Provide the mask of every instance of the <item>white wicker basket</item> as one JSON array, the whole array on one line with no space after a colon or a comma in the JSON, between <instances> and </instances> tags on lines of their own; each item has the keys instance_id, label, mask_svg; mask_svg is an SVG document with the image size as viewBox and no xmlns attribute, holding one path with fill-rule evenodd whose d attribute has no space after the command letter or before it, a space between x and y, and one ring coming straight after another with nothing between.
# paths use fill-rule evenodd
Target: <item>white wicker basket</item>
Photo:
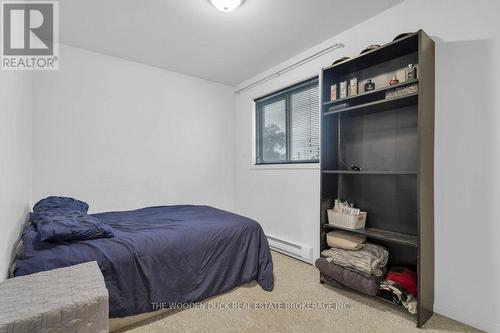
<instances>
[{"instance_id":1,"label":"white wicker basket","mask_svg":"<svg viewBox=\"0 0 500 333\"><path fill-rule=\"evenodd\" d=\"M327 210L329 224L343 228L350 229L357 229L364 228L365 226L367 214L366 212L361 212L357 215L349 215L340 213L333 209Z\"/></svg>"}]
</instances>

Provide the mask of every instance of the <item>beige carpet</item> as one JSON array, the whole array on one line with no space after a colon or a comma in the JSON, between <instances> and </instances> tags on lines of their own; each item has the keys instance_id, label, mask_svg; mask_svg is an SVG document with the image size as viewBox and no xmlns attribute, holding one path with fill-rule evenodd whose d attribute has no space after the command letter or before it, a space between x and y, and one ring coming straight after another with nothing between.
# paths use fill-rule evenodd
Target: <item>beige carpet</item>
<instances>
[{"instance_id":1,"label":"beige carpet","mask_svg":"<svg viewBox=\"0 0 500 333\"><path fill-rule=\"evenodd\" d=\"M170 310L165 313L130 327L122 332L132 333L159 332L332 332L399 332L479 332L473 328L436 314L428 321L423 330L417 329L410 316L390 305L352 293L335 289L319 283L319 272L312 266L273 251L275 279L275 289L271 292L265 292L254 282L203 302L205 309L195 308L183 310ZM288 306L312 307L316 305L317 309L284 309ZM247 308L256 303L260 308ZM263 309L267 306L275 309ZM329 306L330 309L318 308Z\"/></svg>"}]
</instances>

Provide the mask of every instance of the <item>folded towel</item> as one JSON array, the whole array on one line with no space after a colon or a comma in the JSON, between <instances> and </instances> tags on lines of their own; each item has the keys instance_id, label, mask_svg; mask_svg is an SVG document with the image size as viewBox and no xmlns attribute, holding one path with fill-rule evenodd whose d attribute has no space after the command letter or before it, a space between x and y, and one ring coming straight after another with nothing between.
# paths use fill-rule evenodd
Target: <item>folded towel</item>
<instances>
[{"instance_id":1,"label":"folded towel","mask_svg":"<svg viewBox=\"0 0 500 333\"><path fill-rule=\"evenodd\" d=\"M367 277L373 275L378 276L382 276L383 274L382 268L387 264L388 258L388 251L382 246L370 243L365 243L364 247L359 250L347 250L335 248L332 248L322 251L321 254L327 260L340 266L354 270Z\"/></svg>"},{"instance_id":2,"label":"folded towel","mask_svg":"<svg viewBox=\"0 0 500 333\"><path fill-rule=\"evenodd\" d=\"M365 236L345 231L337 230L339 231L333 231L329 232L326 236L328 245L331 247L345 249L350 250L354 250L361 249L364 245L365 240L366 240Z\"/></svg>"},{"instance_id":3,"label":"folded towel","mask_svg":"<svg viewBox=\"0 0 500 333\"><path fill-rule=\"evenodd\" d=\"M315 265L322 274L322 279L332 284L332 280L337 283L371 296L377 295L380 282L383 278L374 276L370 277L366 277L356 272L344 268L338 265L328 262L328 260L324 258L320 258L316 260Z\"/></svg>"}]
</instances>

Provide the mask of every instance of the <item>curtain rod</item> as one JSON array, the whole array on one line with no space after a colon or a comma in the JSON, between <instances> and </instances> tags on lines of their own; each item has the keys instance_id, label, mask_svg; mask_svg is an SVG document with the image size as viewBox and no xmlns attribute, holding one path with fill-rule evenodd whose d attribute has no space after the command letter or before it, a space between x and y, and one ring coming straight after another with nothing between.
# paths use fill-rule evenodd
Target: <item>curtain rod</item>
<instances>
[{"instance_id":1,"label":"curtain rod","mask_svg":"<svg viewBox=\"0 0 500 333\"><path fill-rule=\"evenodd\" d=\"M304 64L325 54L335 50L341 48L345 47L345 44L340 43L336 43L331 46L313 54L278 71L271 74L261 79L251 83L245 86L234 92L234 94L239 94L244 91L248 90L263 83L281 75Z\"/></svg>"}]
</instances>

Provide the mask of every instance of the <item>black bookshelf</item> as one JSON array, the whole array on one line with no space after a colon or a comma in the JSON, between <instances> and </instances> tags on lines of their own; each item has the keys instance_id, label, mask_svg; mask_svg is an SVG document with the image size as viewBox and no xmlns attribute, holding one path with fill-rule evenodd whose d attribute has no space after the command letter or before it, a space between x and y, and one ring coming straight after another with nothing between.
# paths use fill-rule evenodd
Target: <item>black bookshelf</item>
<instances>
[{"instance_id":1,"label":"black bookshelf","mask_svg":"<svg viewBox=\"0 0 500 333\"><path fill-rule=\"evenodd\" d=\"M323 69L321 88L322 103L321 118L321 206L320 237L321 251L327 248L326 233L339 228L328 223L327 210L333 207L334 199L339 198L353 202L362 210L368 213L365 228L349 231L366 236L368 241L386 246L390 253L388 265L403 265L417 269L418 279L418 313L415 317L417 327L421 327L433 314L434 285L433 157L434 149L434 42L422 30L361 55ZM357 78L358 94L331 101L330 96L331 86L353 78ZM410 80L398 76L400 82L390 86L387 78L395 73L403 73L407 64L417 64L418 76ZM393 89L416 85L418 90L396 97L386 98L386 93ZM376 89L364 92L362 88L366 79L372 79L376 84ZM361 167L360 171L351 170L350 165Z\"/></svg>"}]
</instances>

